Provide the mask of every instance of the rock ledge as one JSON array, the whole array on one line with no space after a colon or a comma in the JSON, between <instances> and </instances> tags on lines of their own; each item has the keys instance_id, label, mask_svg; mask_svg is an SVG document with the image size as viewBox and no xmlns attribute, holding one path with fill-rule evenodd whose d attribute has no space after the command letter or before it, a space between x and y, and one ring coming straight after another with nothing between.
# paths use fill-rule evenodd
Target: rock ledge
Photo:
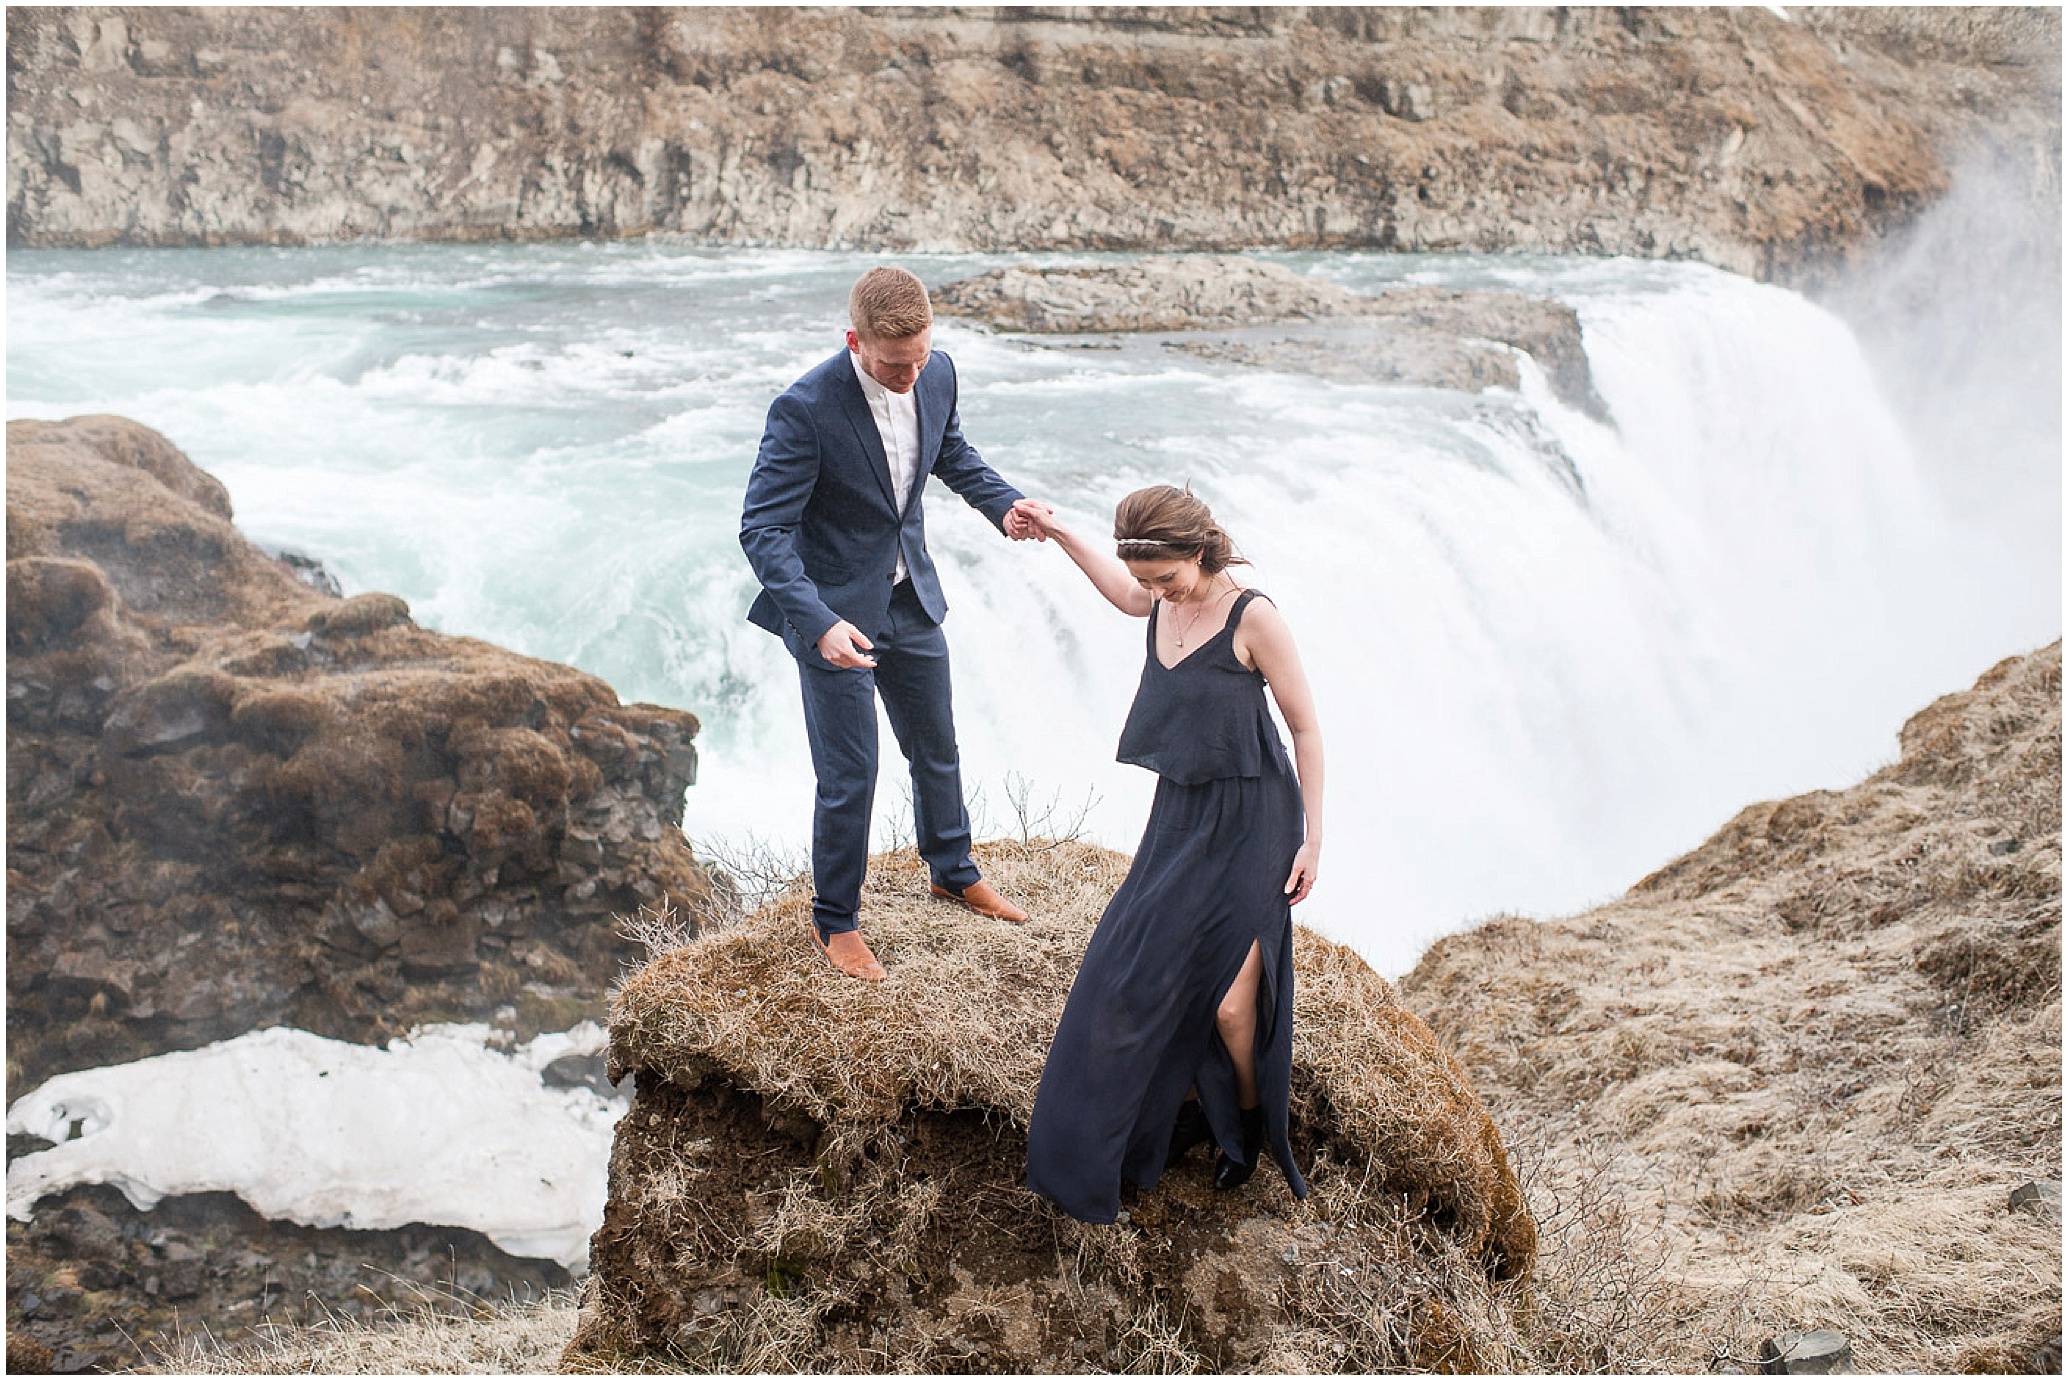
<instances>
[{"instance_id":1,"label":"rock ledge","mask_svg":"<svg viewBox=\"0 0 2068 1381\"><path fill-rule=\"evenodd\" d=\"M157 433L119 417L8 424L8 1080L11 1097L55 1073L199 1046L272 1023L373 1043L430 1020L499 1020L526 1035L601 1014L601 997L631 953L612 917L666 902L686 911L708 896L708 883L679 830L683 791L694 775L696 718L671 708L621 704L606 684L580 672L417 627L400 597L373 591L342 600L311 589L237 533L224 489Z\"/></svg>"},{"instance_id":2,"label":"rock ledge","mask_svg":"<svg viewBox=\"0 0 2068 1381\"><path fill-rule=\"evenodd\" d=\"M1535 360L1562 401L1604 421L1607 410L1594 388L1577 315L1562 303L1509 292L1405 286L1374 295L1362 294L1273 262L1237 256L1153 256L1124 264L1086 268L1006 268L943 285L933 293L937 309L1002 330L1039 334L1180 333L1163 344L1206 358L1361 383L1401 383L1472 391L1519 387L1518 352Z\"/></svg>"}]
</instances>

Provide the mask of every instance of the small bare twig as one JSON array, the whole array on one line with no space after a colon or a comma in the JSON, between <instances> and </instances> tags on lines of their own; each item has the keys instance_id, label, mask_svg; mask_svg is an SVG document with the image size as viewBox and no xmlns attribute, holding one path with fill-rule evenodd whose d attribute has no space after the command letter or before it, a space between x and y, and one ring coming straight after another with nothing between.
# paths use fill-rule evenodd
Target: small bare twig
<instances>
[{"instance_id":1,"label":"small bare twig","mask_svg":"<svg viewBox=\"0 0 2068 1381\"><path fill-rule=\"evenodd\" d=\"M720 895L709 918L700 918L700 929L712 929L733 924L751 915L793 885L810 878L809 856L783 847L750 831L739 837L711 836L701 841L696 853Z\"/></svg>"},{"instance_id":2,"label":"small bare twig","mask_svg":"<svg viewBox=\"0 0 2068 1381\"><path fill-rule=\"evenodd\" d=\"M914 847L916 840L916 812L911 785L908 781L901 786L901 807L885 816L883 837L878 847L879 851L892 852Z\"/></svg>"},{"instance_id":3,"label":"small bare twig","mask_svg":"<svg viewBox=\"0 0 2068 1381\"><path fill-rule=\"evenodd\" d=\"M712 886L709 902L687 909L679 909L669 900L642 905L634 916L616 916L618 934L641 947L649 960L684 947L697 937L738 924L794 884L810 879L808 860L749 832L740 838L712 837L703 841L696 854Z\"/></svg>"},{"instance_id":4,"label":"small bare twig","mask_svg":"<svg viewBox=\"0 0 2068 1381\"><path fill-rule=\"evenodd\" d=\"M1063 842L1075 842L1081 837L1086 820L1101 798L1088 789L1083 802L1060 824L1057 819L1061 798L1060 789L1053 791L1046 802L1036 805L1033 799L1035 788L1031 781L1016 772L1007 772L1005 779L1006 796L1015 816L1015 827L1023 847L1035 847L1037 839L1043 841L1040 847L1047 848Z\"/></svg>"},{"instance_id":5,"label":"small bare twig","mask_svg":"<svg viewBox=\"0 0 2068 1381\"><path fill-rule=\"evenodd\" d=\"M656 958L687 945L698 934L698 928L685 913L679 911L665 898L658 905L642 904L634 916L617 916L617 934L641 947L648 959Z\"/></svg>"}]
</instances>

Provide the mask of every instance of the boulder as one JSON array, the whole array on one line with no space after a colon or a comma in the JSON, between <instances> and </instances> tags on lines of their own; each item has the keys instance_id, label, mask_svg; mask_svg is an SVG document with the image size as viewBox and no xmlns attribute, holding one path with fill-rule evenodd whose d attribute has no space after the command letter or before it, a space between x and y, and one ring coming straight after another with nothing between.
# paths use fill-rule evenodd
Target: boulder
<instances>
[{"instance_id":1,"label":"boulder","mask_svg":"<svg viewBox=\"0 0 2068 1381\"><path fill-rule=\"evenodd\" d=\"M1025 927L975 917L928 897L925 867L908 854L873 859L862 921L892 977L877 986L837 978L808 942L809 883L794 886L753 918L657 957L623 984L612 1005L610 1072L637 1072L637 1099L617 1131L605 1221L590 1245L594 1279L569 1364L733 1370L949 1370L1510 1368L1498 1325L1535 1260L1535 1228L1499 1134L1453 1060L1352 951L1297 930L1293 1143L1313 1190L1303 1204L1268 1167L1239 1192L1215 1194L1203 1152L1124 1204L1123 1222L1098 1228L1071 1222L1022 1188L1026 1126L1046 1049L1088 936L1127 867L1125 857L1080 842L981 845L983 871L1035 914Z\"/></svg>"},{"instance_id":2,"label":"boulder","mask_svg":"<svg viewBox=\"0 0 2068 1381\"><path fill-rule=\"evenodd\" d=\"M2013 1211L2022 1209L2059 1222L2062 1216L2061 1182L2052 1180L2035 1180L2022 1185L2011 1191L2007 1204Z\"/></svg>"},{"instance_id":3,"label":"boulder","mask_svg":"<svg viewBox=\"0 0 2068 1381\"><path fill-rule=\"evenodd\" d=\"M417 627L400 597L376 591L341 599L306 584L236 531L225 490L159 434L122 418L8 424L8 1079L11 1097L54 1073L207 1044L264 1024L288 1024L338 1038L377 1042L426 1020L489 1019L507 1005L525 1022L571 1023L565 994L584 990L599 1017L604 993L632 953L611 917L660 904L690 915L709 898L709 884L679 830L683 791L694 775L696 719L672 708L624 704L594 676Z\"/></svg>"},{"instance_id":4,"label":"boulder","mask_svg":"<svg viewBox=\"0 0 2068 1381\"><path fill-rule=\"evenodd\" d=\"M1093 267L1047 268L1008 267L946 284L931 294L938 311L974 319L994 329L1046 333L1173 331L1355 314L1372 299L1315 276L1300 274L1280 264L1233 255L1164 255Z\"/></svg>"},{"instance_id":5,"label":"boulder","mask_svg":"<svg viewBox=\"0 0 2068 1381\"><path fill-rule=\"evenodd\" d=\"M1850 1345L1843 1335L1831 1330L1818 1329L1805 1332L1788 1332L1769 1339L1762 1345L1760 1353L1761 1370L1768 1374L1843 1374L1852 1371Z\"/></svg>"}]
</instances>

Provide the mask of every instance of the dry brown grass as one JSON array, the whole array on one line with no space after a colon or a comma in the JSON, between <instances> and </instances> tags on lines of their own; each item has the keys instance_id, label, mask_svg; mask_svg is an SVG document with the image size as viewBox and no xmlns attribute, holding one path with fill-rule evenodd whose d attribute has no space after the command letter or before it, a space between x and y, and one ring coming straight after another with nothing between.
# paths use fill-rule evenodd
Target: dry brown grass
<instances>
[{"instance_id":1,"label":"dry brown grass","mask_svg":"<svg viewBox=\"0 0 2068 1381\"><path fill-rule=\"evenodd\" d=\"M671 948L622 985L612 1008L612 1066L692 1083L715 1071L776 1106L841 1131L851 1151L913 1107L987 1110L1025 1126L1053 1028L1092 927L1128 868L1125 856L1077 841L998 841L978 849L987 877L1034 913L1024 927L980 917L927 898L925 866L911 853L883 854L873 860L863 901L868 937L892 975L881 985L832 982L807 941L810 884L800 880L756 917ZM1500 1258L1501 1275L1526 1271L1533 1241L1498 1135L1456 1064L1356 953L1301 928L1296 941L1296 1117L1349 1158L1375 1157L1410 1204Z\"/></svg>"},{"instance_id":2,"label":"dry brown grass","mask_svg":"<svg viewBox=\"0 0 2068 1381\"><path fill-rule=\"evenodd\" d=\"M1081 956L1087 912L1094 920L1126 871L1127 859L1109 851L1067 843L983 845L980 859L991 882L1027 903L1035 918L1023 927L992 920L928 898L926 868L913 854L885 854L873 859L862 903L869 941L892 974L884 984L836 983L809 944L810 882L797 881L749 922L720 928L659 957L623 984L612 1006L613 1068L649 1070L664 1077L721 1067L755 1092L815 1119L887 1124L907 1105L996 1108L1025 1121L1058 1009Z\"/></svg>"},{"instance_id":3,"label":"dry brown grass","mask_svg":"<svg viewBox=\"0 0 2068 1381\"><path fill-rule=\"evenodd\" d=\"M2059 645L1994 668L1972 692L1940 700L1905 726L1902 760L1854 788L1749 807L1707 843L1608 906L1559 922L1502 919L1438 943L1401 986L1402 998L1450 1042L1527 1166L1544 1240L1537 1273L1540 1298L1570 1260L1543 1187L1597 1178L1596 1198L1659 1248L1662 1274L1606 1293L1585 1308L1649 1293L1650 1318L1629 1336L1615 1369L1703 1370L1719 1359L1749 1361L1762 1338L1783 1328L1832 1327L1848 1335L1862 1370L2021 1369L2061 1324L2059 1224L2006 1206L2012 1187L2061 1174Z\"/></svg>"},{"instance_id":4,"label":"dry brown grass","mask_svg":"<svg viewBox=\"0 0 2068 1381\"><path fill-rule=\"evenodd\" d=\"M340 1316L310 1325L262 1324L254 1341L223 1347L206 1335L191 1335L164 1351L155 1370L183 1374L341 1375L482 1374L532 1375L552 1372L577 1319L575 1298L558 1292L539 1302L493 1305L441 1296L392 1310L370 1322Z\"/></svg>"}]
</instances>

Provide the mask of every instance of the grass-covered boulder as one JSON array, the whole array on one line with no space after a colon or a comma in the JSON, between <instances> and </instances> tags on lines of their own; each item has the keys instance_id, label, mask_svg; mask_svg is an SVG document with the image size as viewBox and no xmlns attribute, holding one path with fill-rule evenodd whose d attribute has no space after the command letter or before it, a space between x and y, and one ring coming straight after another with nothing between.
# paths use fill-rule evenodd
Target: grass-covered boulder
<instances>
[{"instance_id":1,"label":"grass-covered boulder","mask_svg":"<svg viewBox=\"0 0 2068 1381\"><path fill-rule=\"evenodd\" d=\"M908 853L878 856L863 901L864 930L892 976L879 986L840 979L810 948L808 886L794 886L751 918L661 954L624 984L612 1006L612 1072L636 1074L637 1100L617 1133L606 1221L592 1241L593 1282L567 1362L576 1368L662 1364L753 1371L1504 1368L1499 1344L1534 1258L1536 1231L1496 1129L1455 1062L1357 955L1308 931L1298 930L1293 1145L1314 1192L1300 1203L1268 1165L1243 1190L1217 1195L1204 1148L1152 1190L1129 1196L1121 1223L1090 1228L1057 1213L1022 1187L1025 1129L1047 1048L1088 936L1127 868L1123 856L1081 843L1037 841L980 847L984 873L1035 913L1025 927L987 920L928 897L924 867Z\"/></svg>"}]
</instances>

